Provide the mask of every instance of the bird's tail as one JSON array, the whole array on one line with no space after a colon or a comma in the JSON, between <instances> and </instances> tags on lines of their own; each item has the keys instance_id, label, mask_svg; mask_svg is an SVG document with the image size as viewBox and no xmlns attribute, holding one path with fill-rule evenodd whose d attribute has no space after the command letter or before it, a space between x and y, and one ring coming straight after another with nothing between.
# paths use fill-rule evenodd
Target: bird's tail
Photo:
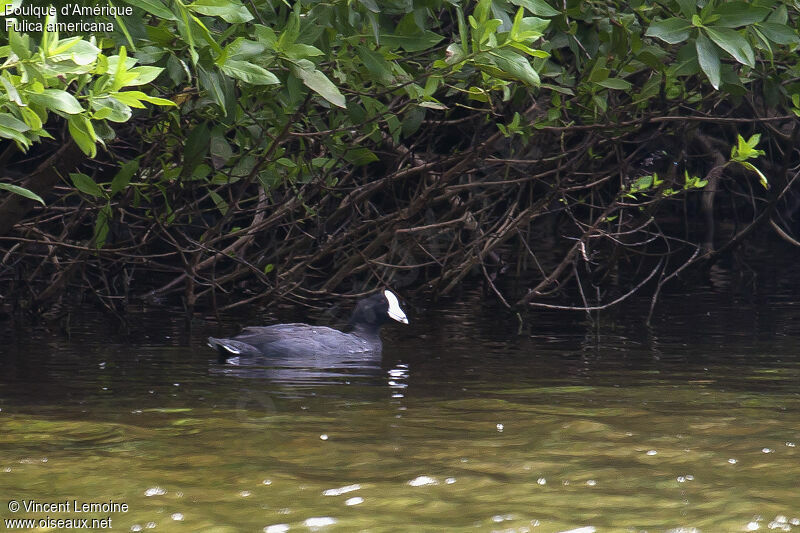
<instances>
[{"instance_id":1,"label":"bird's tail","mask_svg":"<svg viewBox=\"0 0 800 533\"><path fill-rule=\"evenodd\" d=\"M230 339L208 337L208 346L218 351L218 362L221 364L225 364L229 358L241 355L247 355L255 349L248 344L238 341Z\"/></svg>"}]
</instances>

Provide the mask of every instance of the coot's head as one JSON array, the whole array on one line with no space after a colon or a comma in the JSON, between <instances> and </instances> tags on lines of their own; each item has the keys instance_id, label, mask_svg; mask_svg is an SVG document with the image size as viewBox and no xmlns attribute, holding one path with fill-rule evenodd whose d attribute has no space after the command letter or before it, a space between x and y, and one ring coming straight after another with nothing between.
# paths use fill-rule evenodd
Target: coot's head
<instances>
[{"instance_id":1,"label":"coot's head","mask_svg":"<svg viewBox=\"0 0 800 533\"><path fill-rule=\"evenodd\" d=\"M391 319L395 320L404 324L408 324L408 319L399 304L397 296L391 290L386 289L358 302L353 312L351 319L351 324L356 327L360 326L372 329L377 329L384 323Z\"/></svg>"}]
</instances>

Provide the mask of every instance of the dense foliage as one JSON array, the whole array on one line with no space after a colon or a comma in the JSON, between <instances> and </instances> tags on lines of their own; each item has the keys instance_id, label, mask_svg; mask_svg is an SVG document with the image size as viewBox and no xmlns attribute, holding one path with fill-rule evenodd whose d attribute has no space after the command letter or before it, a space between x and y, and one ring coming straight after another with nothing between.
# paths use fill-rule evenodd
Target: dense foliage
<instances>
[{"instance_id":1,"label":"dense foliage","mask_svg":"<svg viewBox=\"0 0 800 533\"><path fill-rule=\"evenodd\" d=\"M134 297L180 294L185 304L236 305L256 299L364 292L379 284L449 293L464 280L478 275L504 304L604 308L647 286L654 294L690 264L710 262L767 222L793 245L791 185L797 177L797 117L800 113L799 9L790 1L565 2L558 5L539 0L448 2L438 0L299 2L219 0L132 0L133 17L106 16L114 31L63 38L52 31L30 36L11 31L0 51L0 137L6 139L0 211L1 282L7 299L39 306L76 288L89 288L111 309ZM497 282L512 266L530 282L512 299Z\"/></svg>"}]
</instances>

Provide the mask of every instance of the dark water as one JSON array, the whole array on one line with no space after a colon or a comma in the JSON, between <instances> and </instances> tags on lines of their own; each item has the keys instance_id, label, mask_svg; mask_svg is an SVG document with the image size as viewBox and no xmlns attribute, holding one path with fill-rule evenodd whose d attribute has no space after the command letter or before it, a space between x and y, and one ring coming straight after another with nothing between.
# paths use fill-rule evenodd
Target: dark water
<instances>
[{"instance_id":1,"label":"dark water","mask_svg":"<svg viewBox=\"0 0 800 533\"><path fill-rule=\"evenodd\" d=\"M648 302L638 302L592 323L579 314L533 313L522 327L475 291L435 306L407 309L412 325L387 328L383 359L357 362L325 359L245 374L219 368L202 340L207 334L234 333L237 321L187 323L162 311L134 312L126 329L107 317L89 312L70 318L70 337L38 327L24 331L0 322L0 518L110 518L113 531L214 531L544 531L800 531L800 307L792 280L772 278L767 289L732 290L723 275L721 286L664 297L652 328L642 325ZM9 502L71 502L69 511L9 512ZM74 502L127 504L127 511L75 513ZM331 322L331 316L311 316L310 321Z\"/></svg>"}]
</instances>

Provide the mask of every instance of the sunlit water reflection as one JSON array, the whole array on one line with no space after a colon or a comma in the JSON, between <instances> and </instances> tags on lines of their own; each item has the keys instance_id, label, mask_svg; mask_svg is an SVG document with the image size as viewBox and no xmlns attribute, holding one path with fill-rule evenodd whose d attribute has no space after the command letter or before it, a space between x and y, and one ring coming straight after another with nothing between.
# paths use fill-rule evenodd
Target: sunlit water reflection
<instances>
[{"instance_id":1,"label":"sunlit water reflection","mask_svg":"<svg viewBox=\"0 0 800 533\"><path fill-rule=\"evenodd\" d=\"M649 330L641 324L647 302L591 324L583 317L551 313L535 314L523 327L475 294L411 315L412 326L387 329L382 360L279 361L262 369L220 368L202 341L207 334L233 333L236 324L195 323L187 330L183 321L152 312L135 317L126 336L104 318L89 314L66 336L39 329L22 332L5 323L0 384L0 491L7 500L50 502L125 502L129 511L101 514L10 512L6 501L0 502L0 518L111 518L114 531L216 531L577 531L800 531L800 408L799 305L779 295L766 302L722 302L717 294L665 298L658 324Z\"/></svg>"}]
</instances>

